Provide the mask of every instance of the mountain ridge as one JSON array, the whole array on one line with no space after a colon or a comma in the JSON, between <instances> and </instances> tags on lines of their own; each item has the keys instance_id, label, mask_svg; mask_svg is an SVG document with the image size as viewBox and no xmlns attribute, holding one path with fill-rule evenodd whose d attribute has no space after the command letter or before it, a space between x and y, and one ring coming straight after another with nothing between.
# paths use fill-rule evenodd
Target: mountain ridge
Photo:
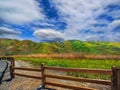
<instances>
[{"instance_id":1,"label":"mountain ridge","mask_svg":"<svg viewBox=\"0 0 120 90\"><path fill-rule=\"evenodd\" d=\"M0 55L15 55L24 54L22 55L29 54L37 54L41 53L42 54L46 54L63 53L75 53L92 54L110 54L119 55L120 53L120 42L107 42L91 41L84 41L74 40L70 40L59 42L34 42L30 40L23 40L21 41L16 39L12 39L0 38Z\"/></svg>"}]
</instances>

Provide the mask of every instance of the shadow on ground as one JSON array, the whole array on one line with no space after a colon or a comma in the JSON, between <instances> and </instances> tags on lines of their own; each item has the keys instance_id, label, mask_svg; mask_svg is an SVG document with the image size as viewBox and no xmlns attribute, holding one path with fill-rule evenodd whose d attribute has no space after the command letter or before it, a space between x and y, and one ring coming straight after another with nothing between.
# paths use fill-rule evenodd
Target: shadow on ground
<instances>
[{"instance_id":1,"label":"shadow on ground","mask_svg":"<svg viewBox=\"0 0 120 90\"><path fill-rule=\"evenodd\" d=\"M10 75L10 78L5 78L7 79L3 80L4 76L7 71L7 70L9 67L8 68L9 64L7 61L0 61L0 84L3 84L1 83L5 81L8 82L12 80ZM9 76L8 75L8 77L9 77Z\"/></svg>"}]
</instances>

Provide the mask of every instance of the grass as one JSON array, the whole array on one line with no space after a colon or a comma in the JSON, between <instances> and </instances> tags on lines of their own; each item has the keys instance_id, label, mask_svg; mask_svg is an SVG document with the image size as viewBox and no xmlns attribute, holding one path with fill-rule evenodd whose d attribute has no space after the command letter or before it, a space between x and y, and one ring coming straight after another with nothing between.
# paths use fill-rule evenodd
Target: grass
<instances>
[{"instance_id":1,"label":"grass","mask_svg":"<svg viewBox=\"0 0 120 90\"><path fill-rule=\"evenodd\" d=\"M88 41L71 40L64 41L60 42L35 42L28 40L19 41L19 40L8 39L4 39L0 38L0 54L3 55L18 55L22 54L20 55L36 54L54 54L58 53L56 54L67 53L75 53L90 54L94 54L99 55L97 54L106 55L118 55L119 57L120 51L120 42L104 42L94 41L90 41L86 42Z\"/></svg>"},{"instance_id":2,"label":"grass","mask_svg":"<svg viewBox=\"0 0 120 90\"><path fill-rule=\"evenodd\" d=\"M49 58L38 58L24 57L17 57L14 59L19 60L30 61L32 63L37 66L41 64L41 63L45 63L45 65L50 66L56 66L65 67L80 68L88 68L103 69L111 69L112 66L120 66L120 60L101 60L97 59L99 60L95 59L97 60L83 59L74 59L76 60L72 59L55 59L51 58L53 59Z\"/></svg>"},{"instance_id":3,"label":"grass","mask_svg":"<svg viewBox=\"0 0 120 90\"><path fill-rule=\"evenodd\" d=\"M85 68L100 69L111 69L112 66L119 66L120 68L120 60L98 60L82 59L58 59L44 58L46 59L42 58L38 58L26 57L16 57L16 60L20 60L29 61L35 65L35 66L39 66L41 63L45 63L46 66L56 66L63 67L78 68ZM110 75L106 75L94 74L78 73L70 72L72 73L68 73L66 74L74 76L79 77L81 77L79 76L88 78L92 78L96 79L94 78L103 79L109 79L111 78Z\"/></svg>"}]
</instances>

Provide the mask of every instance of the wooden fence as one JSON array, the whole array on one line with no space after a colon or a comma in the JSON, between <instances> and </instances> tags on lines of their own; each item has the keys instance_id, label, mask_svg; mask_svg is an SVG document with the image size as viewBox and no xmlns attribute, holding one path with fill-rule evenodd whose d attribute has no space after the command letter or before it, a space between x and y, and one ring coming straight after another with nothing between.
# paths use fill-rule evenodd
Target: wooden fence
<instances>
[{"instance_id":1,"label":"wooden fence","mask_svg":"<svg viewBox=\"0 0 120 90\"><path fill-rule=\"evenodd\" d=\"M111 70L101 69L93 69L77 68L70 68L54 67L46 66L43 64L41 64L41 68L36 69L32 68L25 68L19 67L15 67L14 59L12 57L11 62L10 68L11 70L11 74L12 78L15 78L15 75L27 77L32 78L41 79L42 83L42 88L46 88L46 85L49 85L57 87L67 88L77 90L96 90L92 88L80 87L81 86L68 85L52 82L46 80L46 78L51 78L56 79L67 80L81 82L94 83L98 84L109 85L111 86L111 90L120 90L120 68L118 67L112 67ZM109 75L111 76L111 80L98 80L94 79L82 78L76 77L66 76L54 75L48 74L47 75L46 70L54 70L68 72L79 72L86 73L101 74ZM41 76L36 76L28 75L17 73L16 74L15 70L21 70L32 71L41 72Z\"/></svg>"}]
</instances>

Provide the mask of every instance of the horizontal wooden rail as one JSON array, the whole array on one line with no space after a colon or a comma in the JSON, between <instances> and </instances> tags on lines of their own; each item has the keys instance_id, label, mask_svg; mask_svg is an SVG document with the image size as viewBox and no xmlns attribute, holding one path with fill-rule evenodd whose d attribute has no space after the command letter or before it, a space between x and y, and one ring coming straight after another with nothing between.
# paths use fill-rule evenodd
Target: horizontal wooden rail
<instances>
[{"instance_id":1,"label":"horizontal wooden rail","mask_svg":"<svg viewBox=\"0 0 120 90\"><path fill-rule=\"evenodd\" d=\"M19 67L15 67L13 68L17 70L21 70L34 71L41 72L41 70L40 69L30 68L25 68Z\"/></svg>"},{"instance_id":2,"label":"horizontal wooden rail","mask_svg":"<svg viewBox=\"0 0 120 90\"><path fill-rule=\"evenodd\" d=\"M0 60L3 60L14 61L14 58L12 57L0 57Z\"/></svg>"},{"instance_id":3,"label":"horizontal wooden rail","mask_svg":"<svg viewBox=\"0 0 120 90\"><path fill-rule=\"evenodd\" d=\"M111 82L107 80L98 80L94 79L82 78L75 77L67 76L53 75L46 74L45 76L49 78L54 78L68 80L77 81L81 82L94 83L98 84L111 85Z\"/></svg>"},{"instance_id":4,"label":"horizontal wooden rail","mask_svg":"<svg viewBox=\"0 0 120 90\"><path fill-rule=\"evenodd\" d=\"M14 75L16 75L26 77L30 78L41 79L41 77L39 76L34 76L22 74L18 73L14 73Z\"/></svg>"},{"instance_id":5,"label":"horizontal wooden rail","mask_svg":"<svg viewBox=\"0 0 120 90\"><path fill-rule=\"evenodd\" d=\"M50 85L60 87L72 89L77 90L95 90L95 89L83 87L77 86L73 86L69 85L61 84L50 82L45 82L45 85Z\"/></svg>"},{"instance_id":6,"label":"horizontal wooden rail","mask_svg":"<svg viewBox=\"0 0 120 90\"><path fill-rule=\"evenodd\" d=\"M68 72L77 72L88 73L101 74L105 74L112 75L112 71L111 70L101 69L94 69L80 68L67 68L57 67L53 67L45 66L45 69L52 70L56 70Z\"/></svg>"}]
</instances>

